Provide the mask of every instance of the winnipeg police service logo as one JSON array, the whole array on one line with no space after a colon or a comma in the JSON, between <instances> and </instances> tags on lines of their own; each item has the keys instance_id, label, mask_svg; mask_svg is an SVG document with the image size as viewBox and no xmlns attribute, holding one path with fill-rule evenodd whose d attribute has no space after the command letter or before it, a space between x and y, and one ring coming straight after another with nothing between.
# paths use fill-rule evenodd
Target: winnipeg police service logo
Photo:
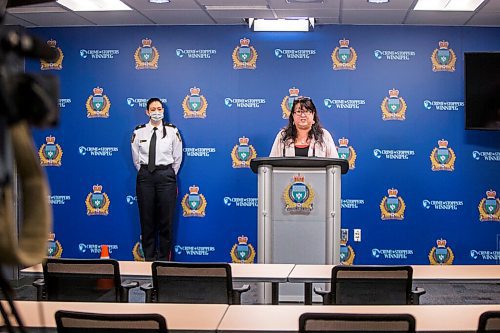
<instances>
[{"instance_id":1,"label":"winnipeg police service logo","mask_svg":"<svg viewBox=\"0 0 500 333\"><path fill-rule=\"evenodd\" d=\"M62 254L63 250L63 249L59 241L55 240L55 233L49 233L48 240L47 257L52 258L60 258Z\"/></svg>"},{"instance_id":2,"label":"winnipeg police service logo","mask_svg":"<svg viewBox=\"0 0 500 333\"><path fill-rule=\"evenodd\" d=\"M354 169L355 167L355 161L357 156L355 151L352 146L348 146L349 142L349 139L342 137L342 138L338 140L339 144L339 146L337 150L338 152L339 158L347 160L349 164L349 169Z\"/></svg>"},{"instance_id":3,"label":"winnipeg police service logo","mask_svg":"<svg viewBox=\"0 0 500 333\"><path fill-rule=\"evenodd\" d=\"M134 261L145 261L144 254L141 240L134 245L134 246L132 250Z\"/></svg>"},{"instance_id":4,"label":"winnipeg police service logo","mask_svg":"<svg viewBox=\"0 0 500 333\"><path fill-rule=\"evenodd\" d=\"M202 95L200 95L200 88L192 87L190 90L190 94L185 97L182 103L182 105L184 112L184 118L206 118L206 112L208 105L206 98Z\"/></svg>"},{"instance_id":5,"label":"winnipeg police service logo","mask_svg":"<svg viewBox=\"0 0 500 333\"><path fill-rule=\"evenodd\" d=\"M183 217L205 217L205 211L207 204L207 202L203 194L199 194L199 187L195 185L189 187L189 193L184 196L181 203L183 210Z\"/></svg>"},{"instance_id":6,"label":"winnipeg police service logo","mask_svg":"<svg viewBox=\"0 0 500 333\"><path fill-rule=\"evenodd\" d=\"M346 265L352 265L355 257L355 253L353 249L350 245L347 245L347 240L341 238L340 243L340 260L341 264Z\"/></svg>"},{"instance_id":7,"label":"winnipeg police service logo","mask_svg":"<svg viewBox=\"0 0 500 333\"><path fill-rule=\"evenodd\" d=\"M233 66L234 69L256 69L256 63L258 55L254 47L250 45L250 40L246 38L242 38L244 39L240 39L240 45L235 48L232 54Z\"/></svg>"},{"instance_id":8,"label":"winnipeg police service logo","mask_svg":"<svg viewBox=\"0 0 500 333\"><path fill-rule=\"evenodd\" d=\"M146 69L158 69L159 52L156 47L152 46L152 40L148 38L142 40L142 46L136 49L134 56L135 64L135 68L139 70Z\"/></svg>"},{"instance_id":9,"label":"winnipeg police service logo","mask_svg":"<svg viewBox=\"0 0 500 333\"><path fill-rule=\"evenodd\" d=\"M449 44L448 42L444 40L439 42L439 49L435 49L431 56L432 66L432 70L435 72L442 71L455 72L456 55L452 49L448 48Z\"/></svg>"},{"instance_id":10,"label":"winnipeg police service logo","mask_svg":"<svg viewBox=\"0 0 500 333\"><path fill-rule=\"evenodd\" d=\"M401 97L399 97L399 90L395 89L391 89L389 92L389 97L385 97L381 104L382 116L382 120L398 120L402 121L405 120L405 115L407 107L405 100Z\"/></svg>"},{"instance_id":11,"label":"winnipeg police service logo","mask_svg":"<svg viewBox=\"0 0 500 333\"><path fill-rule=\"evenodd\" d=\"M496 191L492 190L488 190L490 191L486 191L486 197L481 200L478 206L480 217L480 221L493 221L500 222L500 199L496 197Z\"/></svg>"},{"instance_id":12,"label":"winnipeg police service logo","mask_svg":"<svg viewBox=\"0 0 500 333\"><path fill-rule=\"evenodd\" d=\"M433 247L429 253L428 257L431 265L452 265L454 258L454 254L450 247L446 247L447 241L444 239L440 239L436 241L438 247Z\"/></svg>"},{"instance_id":13,"label":"winnipeg police service logo","mask_svg":"<svg viewBox=\"0 0 500 333\"><path fill-rule=\"evenodd\" d=\"M311 186L305 183L305 178L301 175L293 176L293 182L286 187L284 191L283 196L285 203L285 210L291 213L308 213L312 211L313 207L313 202L315 194Z\"/></svg>"},{"instance_id":14,"label":"winnipeg police service logo","mask_svg":"<svg viewBox=\"0 0 500 333\"><path fill-rule=\"evenodd\" d=\"M351 47L349 47L349 40L343 39L339 41L340 47L336 47L332 53L331 56L333 63L333 70L356 70L356 65L357 55L355 50Z\"/></svg>"},{"instance_id":15,"label":"winnipeg police service logo","mask_svg":"<svg viewBox=\"0 0 500 333\"><path fill-rule=\"evenodd\" d=\"M230 252L231 258L233 263L253 263L255 258L256 253L254 247L250 244L248 244L248 237L242 235L238 237L238 244L234 244Z\"/></svg>"},{"instance_id":16,"label":"winnipeg police service logo","mask_svg":"<svg viewBox=\"0 0 500 333\"><path fill-rule=\"evenodd\" d=\"M111 104L109 98L105 95L103 95L103 88L97 87L93 89L93 95L89 96L86 102L87 116L89 118L109 118L109 112Z\"/></svg>"},{"instance_id":17,"label":"winnipeg police service logo","mask_svg":"<svg viewBox=\"0 0 500 333\"><path fill-rule=\"evenodd\" d=\"M404 212L406 207L404 202L402 198L397 196L398 190L394 188L390 188L392 189L388 189L388 198L386 195L382 200L380 205L381 215L381 220L404 220Z\"/></svg>"},{"instance_id":18,"label":"winnipeg police service logo","mask_svg":"<svg viewBox=\"0 0 500 333\"><path fill-rule=\"evenodd\" d=\"M55 143L56 138L53 136L47 136L46 139L46 143L41 146L38 153L40 160L41 166L54 166L58 167L61 166L61 161L63 153L62 149L60 145Z\"/></svg>"},{"instance_id":19,"label":"winnipeg police service logo","mask_svg":"<svg viewBox=\"0 0 500 333\"><path fill-rule=\"evenodd\" d=\"M292 109L294 101L299 95L300 90L294 87L289 89L289 95L284 97L281 104L282 114L282 118L284 119L288 119L292 111Z\"/></svg>"},{"instance_id":20,"label":"winnipeg police service logo","mask_svg":"<svg viewBox=\"0 0 500 333\"><path fill-rule=\"evenodd\" d=\"M86 199L87 215L108 215L109 213L110 200L107 194L102 192L102 185L93 185L93 192L89 193Z\"/></svg>"},{"instance_id":21,"label":"winnipeg police service logo","mask_svg":"<svg viewBox=\"0 0 500 333\"><path fill-rule=\"evenodd\" d=\"M454 171L454 164L456 159L456 155L452 149L448 147L448 141L443 139L438 141L438 146L433 149L430 156L431 163L431 167L432 171Z\"/></svg>"},{"instance_id":22,"label":"winnipeg police service logo","mask_svg":"<svg viewBox=\"0 0 500 333\"><path fill-rule=\"evenodd\" d=\"M256 151L252 145L249 145L249 139L245 137L241 137L243 138L239 138L239 145L235 145L231 152L232 164L232 168L249 168L251 160L257 157Z\"/></svg>"},{"instance_id":23,"label":"winnipeg police service logo","mask_svg":"<svg viewBox=\"0 0 500 333\"><path fill-rule=\"evenodd\" d=\"M41 65L41 70L61 70L62 68L62 63L64 56L62 50L58 47L56 47L58 41L51 39L47 41L47 45L55 50L55 51L57 55L56 59L52 62L47 62L44 60L40 59Z\"/></svg>"}]
</instances>

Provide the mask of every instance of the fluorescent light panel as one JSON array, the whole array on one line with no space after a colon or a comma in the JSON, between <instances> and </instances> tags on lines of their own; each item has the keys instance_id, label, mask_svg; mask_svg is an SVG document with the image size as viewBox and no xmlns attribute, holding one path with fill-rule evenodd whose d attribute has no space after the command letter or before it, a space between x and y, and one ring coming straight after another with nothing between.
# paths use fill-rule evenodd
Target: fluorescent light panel
<instances>
[{"instance_id":1,"label":"fluorescent light panel","mask_svg":"<svg viewBox=\"0 0 500 333\"><path fill-rule=\"evenodd\" d=\"M302 19L249 19L249 24L251 28L252 26L254 31L309 31L309 25L315 20L313 19L306 18Z\"/></svg>"},{"instance_id":2,"label":"fluorescent light panel","mask_svg":"<svg viewBox=\"0 0 500 333\"><path fill-rule=\"evenodd\" d=\"M473 11L477 9L479 5L485 1L483 0L419 0L414 9L415 10L441 11Z\"/></svg>"},{"instance_id":3,"label":"fluorescent light panel","mask_svg":"<svg viewBox=\"0 0 500 333\"><path fill-rule=\"evenodd\" d=\"M205 9L208 10L269 10L268 6L262 5L205 5Z\"/></svg>"},{"instance_id":4,"label":"fluorescent light panel","mask_svg":"<svg viewBox=\"0 0 500 333\"><path fill-rule=\"evenodd\" d=\"M133 10L125 4L119 0L71 0L57 0L57 3L73 11L116 11Z\"/></svg>"}]
</instances>

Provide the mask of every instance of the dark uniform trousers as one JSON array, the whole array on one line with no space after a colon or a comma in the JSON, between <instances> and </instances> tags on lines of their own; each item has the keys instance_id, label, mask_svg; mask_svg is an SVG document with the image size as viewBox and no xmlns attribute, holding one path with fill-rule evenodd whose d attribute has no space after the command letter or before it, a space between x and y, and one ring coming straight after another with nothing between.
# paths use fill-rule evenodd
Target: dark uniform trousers
<instances>
[{"instance_id":1,"label":"dark uniform trousers","mask_svg":"<svg viewBox=\"0 0 500 333\"><path fill-rule=\"evenodd\" d=\"M172 245L172 223L177 197L177 192L176 175L171 165L165 166L157 166L153 172L149 172L146 165L141 165L137 175L136 186L137 198L141 224L142 244L144 255L146 261L163 260L170 260L171 249Z\"/></svg>"}]
</instances>

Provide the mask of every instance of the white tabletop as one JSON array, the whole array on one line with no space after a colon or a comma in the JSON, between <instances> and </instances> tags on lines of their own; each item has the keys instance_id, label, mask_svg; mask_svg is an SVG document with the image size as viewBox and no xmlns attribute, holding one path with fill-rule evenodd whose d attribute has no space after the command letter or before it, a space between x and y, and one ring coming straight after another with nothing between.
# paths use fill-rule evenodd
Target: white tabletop
<instances>
[{"instance_id":1,"label":"white tabletop","mask_svg":"<svg viewBox=\"0 0 500 333\"><path fill-rule=\"evenodd\" d=\"M500 280L500 265L411 265L413 269L413 279L416 280ZM302 282L329 282L331 278L331 272L334 265L296 265L290 274L288 281L297 283Z\"/></svg>"},{"instance_id":2,"label":"white tabletop","mask_svg":"<svg viewBox=\"0 0 500 333\"><path fill-rule=\"evenodd\" d=\"M417 331L476 331L478 324L479 316L486 311L500 311L500 305L431 305L379 306L316 306L294 305L235 305L229 307L219 326L218 331L264 331L268 332L279 331L297 331L299 318L302 313L309 312L362 313L387 314L408 313L415 317Z\"/></svg>"},{"instance_id":3,"label":"white tabletop","mask_svg":"<svg viewBox=\"0 0 500 333\"><path fill-rule=\"evenodd\" d=\"M26 327L41 327L56 328L54 313L58 310L78 311L83 312L122 314L156 313L165 317L168 329L175 330L202 330L215 331L229 305L221 304L171 304L117 303L94 303L72 302L46 302L24 301L16 301L15 305ZM4 305L6 301L2 301Z\"/></svg>"},{"instance_id":4,"label":"white tabletop","mask_svg":"<svg viewBox=\"0 0 500 333\"><path fill-rule=\"evenodd\" d=\"M287 282L288 277L295 265L293 264L242 264L230 263L231 266L233 281L262 282ZM120 270L120 274L125 277L135 277L146 278L152 276L151 266L152 262L126 261L119 261ZM21 270L21 274L31 275L42 274L42 265L38 264Z\"/></svg>"}]
</instances>

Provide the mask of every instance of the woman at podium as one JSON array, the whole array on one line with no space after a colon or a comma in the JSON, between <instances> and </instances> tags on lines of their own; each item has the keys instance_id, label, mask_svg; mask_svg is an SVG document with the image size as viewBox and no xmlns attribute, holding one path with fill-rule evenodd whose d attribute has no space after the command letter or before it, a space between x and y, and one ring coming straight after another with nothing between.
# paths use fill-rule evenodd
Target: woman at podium
<instances>
[{"instance_id":1,"label":"woman at podium","mask_svg":"<svg viewBox=\"0 0 500 333\"><path fill-rule=\"evenodd\" d=\"M316 108L311 98L299 96L294 99L291 113L290 113L288 125L279 132L275 139L271 150L270 157L293 157L297 156L306 157L317 157L338 158L338 153L336 149L334 141L331 135L326 129L321 126Z\"/></svg>"}]
</instances>

